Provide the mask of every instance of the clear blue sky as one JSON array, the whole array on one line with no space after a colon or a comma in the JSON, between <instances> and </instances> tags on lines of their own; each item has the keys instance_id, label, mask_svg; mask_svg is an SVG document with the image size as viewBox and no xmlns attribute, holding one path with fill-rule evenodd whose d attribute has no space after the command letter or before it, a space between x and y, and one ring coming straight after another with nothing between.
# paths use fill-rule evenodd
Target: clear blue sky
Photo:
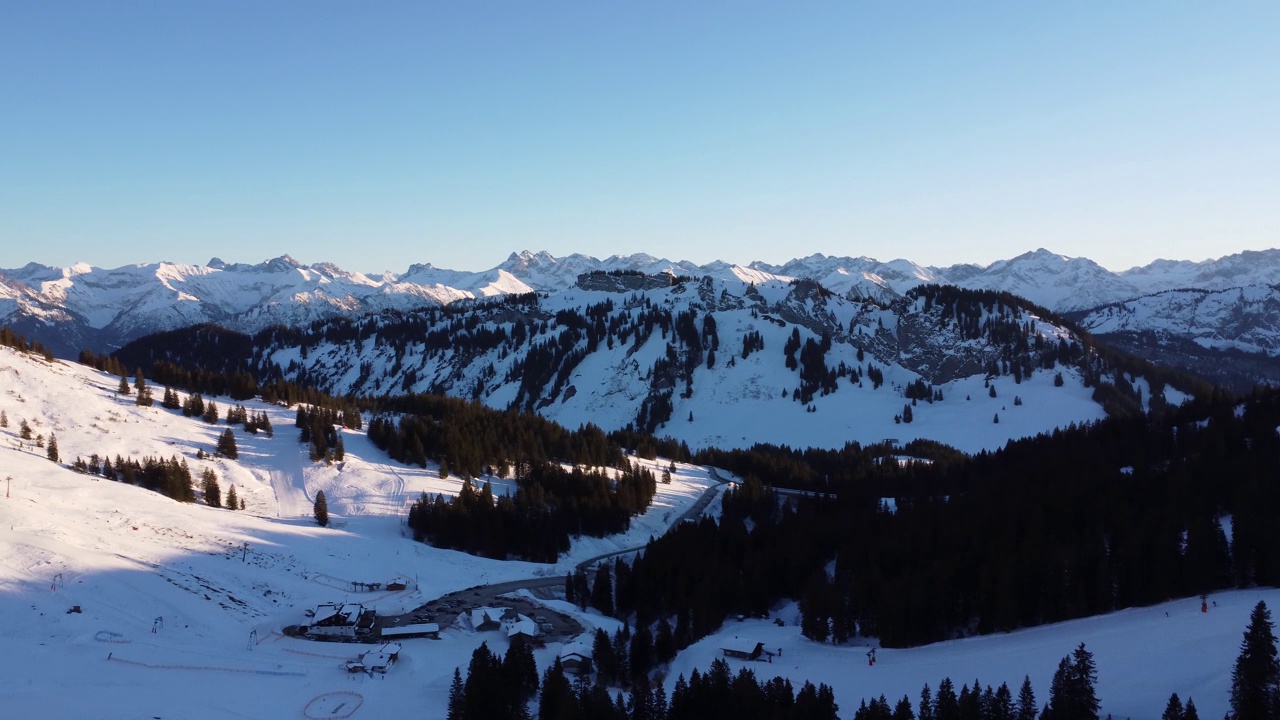
<instances>
[{"instance_id":1,"label":"clear blue sky","mask_svg":"<svg viewBox=\"0 0 1280 720\"><path fill-rule=\"evenodd\" d=\"M1199 259L1280 244L1280 3L1123 3L645 2L54 2L0 2L0 267L83 262L105 267L158 260L255 262L282 254L363 271L402 270L415 261L462 269L487 269L519 249L598 255L643 252L674 259L778 262L815 252L912 259L922 263L989 262L1042 246L1121 269L1159 257Z\"/></svg>"}]
</instances>

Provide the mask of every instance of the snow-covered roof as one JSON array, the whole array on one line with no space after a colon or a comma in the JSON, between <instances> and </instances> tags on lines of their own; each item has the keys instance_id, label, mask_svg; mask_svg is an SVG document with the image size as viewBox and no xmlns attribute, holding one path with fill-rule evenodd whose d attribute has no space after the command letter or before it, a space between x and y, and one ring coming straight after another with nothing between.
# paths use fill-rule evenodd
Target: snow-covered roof
<instances>
[{"instance_id":1,"label":"snow-covered roof","mask_svg":"<svg viewBox=\"0 0 1280 720\"><path fill-rule=\"evenodd\" d=\"M563 647L559 655L561 659L574 655L587 659L592 658L593 647L590 645L579 642L573 642Z\"/></svg>"},{"instance_id":2,"label":"snow-covered roof","mask_svg":"<svg viewBox=\"0 0 1280 720\"><path fill-rule=\"evenodd\" d=\"M391 654L375 651L370 651L361 656L361 661L365 667L372 669L385 668L389 666L392 661Z\"/></svg>"},{"instance_id":3,"label":"snow-covered roof","mask_svg":"<svg viewBox=\"0 0 1280 720\"><path fill-rule=\"evenodd\" d=\"M507 634L509 638L516 635L525 635L531 637L538 635L538 625L531 619L522 615L519 619L507 625Z\"/></svg>"},{"instance_id":4,"label":"snow-covered roof","mask_svg":"<svg viewBox=\"0 0 1280 720\"><path fill-rule=\"evenodd\" d=\"M345 620L353 624L358 620L363 611L363 605L358 604L345 604L339 607L338 614L342 615Z\"/></svg>"},{"instance_id":5,"label":"snow-covered roof","mask_svg":"<svg viewBox=\"0 0 1280 720\"><path fill-rule=\"evenodd\" d=\"M312 622L319 622L333 617L339 613L343 605L332 603L324 603L317 606L313 611Z\"/></svg>"},{"instance_id":6,"label":"snow-covered roof","mask_svg":"<svg viewBox=\"0 0 1280 720\"><path fill-rule=\"evenodd\" d=\"M469 629L474 630L487 622L499 622L502 617L509 609L505 607L478 607L462 614L459 619L464 619L465 626Z\"/></svg>"},{"instance_id":7,"label":"snow-covered roof","mask_svg":"<svg viewBox=\"0 0 1280 720\"><path fill-rule=\"evenodd\" d=\"M754 653L762 646L761 642L734 637L730 639L726 639L721 642L720 646L722 650L749 655Z\"/></svg>"}]
</instances>

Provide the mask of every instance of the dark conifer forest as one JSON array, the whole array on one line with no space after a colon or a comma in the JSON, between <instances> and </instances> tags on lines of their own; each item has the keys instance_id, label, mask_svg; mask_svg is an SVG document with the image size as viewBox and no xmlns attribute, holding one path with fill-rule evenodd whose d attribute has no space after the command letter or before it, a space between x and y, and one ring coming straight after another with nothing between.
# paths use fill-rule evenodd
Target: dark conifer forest
<instances>
[{"instance_id":1,"label":"dark conifer forest","mask_svg":"<svg viewBox=\"0 0 1280 720\"><path fill-rule=\"evenodd\" d=\"M784 597L801 599L806 636L841 643L855 635L876 636L887 646L907 646L1076 618L1223 589L1280 583L1280 489L1273 480L1280 461L1280 393L1268 389L1242 400L1198 402L1156 419L1126 416L1016 442L1002 450L968 457L926 443L914 448L930 462L900 462L883 447L850 445L839 452L760 447L747 451L697 453L691 460L733 470L748 480L740 490L726 494L723 520L685 524L654 540L632 568L636 615L643 619L687 613L690 642L714 630L731 613L762 612ZM817 491L810 496L773 496L765 486ZM1229 515L1233 532L1229 542L1222 522Z\"/></svg>"}]
</instances>

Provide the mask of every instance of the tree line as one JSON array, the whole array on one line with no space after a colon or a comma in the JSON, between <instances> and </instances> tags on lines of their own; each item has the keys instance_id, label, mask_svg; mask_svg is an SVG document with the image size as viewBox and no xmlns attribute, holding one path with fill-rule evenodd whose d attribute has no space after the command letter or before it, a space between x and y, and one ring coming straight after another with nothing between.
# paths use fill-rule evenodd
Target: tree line
<instances>
[{"instance_id":1,"label":"tree line","mask_svg":"<svg viewBox=\"0 0 1280 720\"><path fill-rule=\"evenodd\" d=\"M29 340L8 326L0 326L0 346L13 348L21 352L38 355L47 361L52 361L54 357L52 351L39 342Z\"/></svg>"},{"instance_id":2,"label":"tree line","mask_svg":"<svg viewBox=\"0 0 1280 720\"><path fill-rule=\"evenodd\" d=\"M501 559L516 558L539 562L552 562L569 547L571 536L601 537L627 530L631 517L647 508L657 490L653 472L627 463L623 470L585 470L578 466L570 470L549 462L523 462L516 463L516 493L495 497L488 481L477 490L469 478L464 479L460 492L452 499L424 494L411 505L407 523L416 539L433 545Z\"/></svg>"}]
</instances>

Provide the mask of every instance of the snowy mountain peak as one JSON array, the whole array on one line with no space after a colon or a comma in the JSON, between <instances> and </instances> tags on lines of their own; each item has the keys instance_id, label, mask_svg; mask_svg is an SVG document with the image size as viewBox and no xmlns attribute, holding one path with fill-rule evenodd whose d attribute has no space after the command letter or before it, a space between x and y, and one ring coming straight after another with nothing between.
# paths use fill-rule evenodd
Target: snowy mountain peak
<instances>
[{"instance_id":1,"label":"snowy mountain peak","mask_svg":"<svg viewBox=\"0 0 1280 720\"><path fill-rule=\"evenodd\" d=\"M285 254L275 258L264 262L263 267L272 271L287 272L305 267L289 255Z\"/></svg>"},{"instance_id":2,"label":"snowy mountain peak","mask_svg":"<svg viewBox=\"0 0 1280 720\"><path fill-rule=\"evenodd\" d=\"M532 268L551 266L556 263L556 258L546 251L533 252L526 250L517 253L511 253L506 262L498 267L509 271L518 270L525 270Z\"/></svg>"},{"instance_id":3,"label":"snowy mountain peak","mask_svg":"<svg viewBox=\"0 0 1280 720\"><path fill-rule=\"evenodd\" d=\"M70 278L79 275L83 275L91 272L95 269L87 263L79 262L70 266L64 270L64 277Z\"/></svg>"},{"instance_id":4,"label":"snowy mountain peak","mask_svg":"<svg viewBox=\"0 0 1280 720\"><path fill-rule=\"evenodd\" d=\"M547 251L515 251L500 265L481 271L450 270L415 262L402 275L389 272L371 276L348 272L329 262L306 266L288 254L255 264L229 263L215 256L202 266L163 262L104 269L81 263L64 269L32 263L0 275L4 296L24 299L0 305L0 322L34 327L28 331L66 357L88 346L99 351L147 334L202 322L214 322L251 333L273 324L298 325L337 315L351 316L390 309L406 310L471 298L515 293L554 292L573 288L581 275L597 271L676 275L761 284L811 278L842 297L890 303L920 284L949 284L971 289L1006 291L1058 312L1081 311L1171 289L1221 290L1231 287L1280 284L1280 250L1250 251L1205 262L1161 261L1116 274L1085 258L1074 258L1041 248L987 265L924 266L903 258L884 262L872 258L813 253L776 266L758 261L743 265L717 261L701 265L640 253L610 255L603 260L577 253L558 258ZM67 322L85 324L71 329L58 324Z\"/></svg>"},{"instance_id":5,"label":"snowy mountain peak","mask_svg":"<svg viewBox=\"0 0 1280 720\"><path fill-rule=\"evenodd\" d=\"M432 263L415 263L410 265L406 271L401 277L407 277L436 271L437 269Z\"/></svg>"},{"instance_id":6,"label":"snowy mountain peak","mask_svg":"<svg viewBox=\"0 0 1280 720\"><path fill-rule=\"evenodd\" d=\"M1042 247L1023 254L1014 259L1033 258L1049 261L1054 261L1069 262L1078 258L1069 256L1054 252Z\"/></svg>"}]
</instances>

